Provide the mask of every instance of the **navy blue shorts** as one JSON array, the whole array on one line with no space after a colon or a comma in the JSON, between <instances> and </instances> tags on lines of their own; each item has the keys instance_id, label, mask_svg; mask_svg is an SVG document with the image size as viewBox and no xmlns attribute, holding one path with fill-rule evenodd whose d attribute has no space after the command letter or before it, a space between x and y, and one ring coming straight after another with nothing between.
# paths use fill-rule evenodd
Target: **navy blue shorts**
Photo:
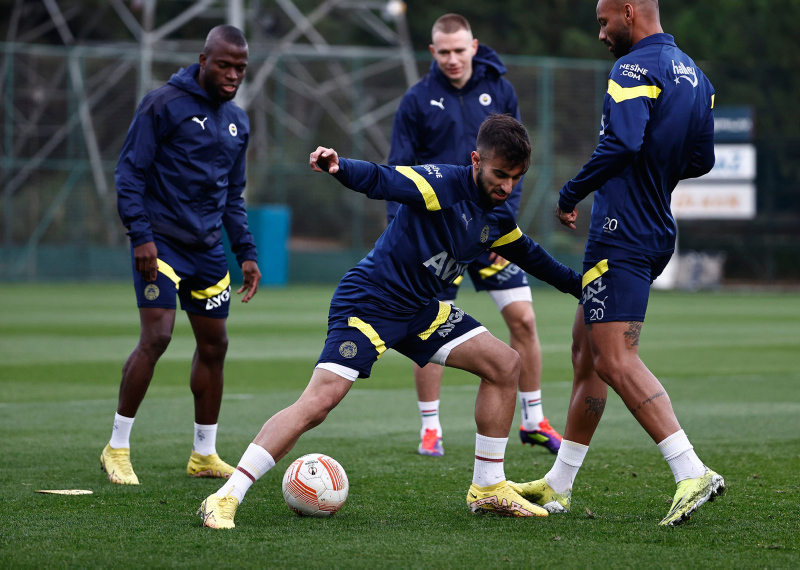
<instances>
[{"instance_id":1,"label":"navy blue shorts","mask_svg":"<svg viewBox=\"0 0 800 570\"><path fill-rule=\"evenodd\" d=\"M417 314L408 316L397 315L367 303L352 303L332 304L329 313L327 339L318 363L332 363L357 371L359 377L369 377L373 365L387 349L392 348L421 366L431 362L444 365L450 350L462 342L486 330L479 322L456 307L433 300Z\"/></svg>"},{"instance_id":2,"label":"navy blue shorts","mask_svg":"<svg viewBox=\"0 0 800 570\"><path fill-rule=\"evenodd\" d=\"M495 264L489 260L491 251L484 251L479 258L469 264L467 270L476 291L496 291L514 289L529 286L526 273L516 265L508 261L501 264ZM456 298L459 286L462 280L461 275L450 286L437 296L437 300L450 301Z\"/></svg>"},{"instance_id":3,"label":"navy blue shorts","mask_svg":"<svg viewBox=\"0 0 800 570\"><path fill-rule=\"evenodd\" d=\"M672 255L647 255L591 241L586 246L583 268L583 285L580 303L584 308L584 319L586 324L606 322L644 321L651 283L662 273Z\"/></svg>"},{"instance_id":4,"label":"navy blue shorts","mask_svg":"<svg viewBox=\"0 0 800 570\"><path fill-rule=\"evenodd\" d=\"M221 243L207 251L195 251L186 249L166 240L156 237L154 242L158 251L158 269L156 281L151 283L144 280L136 270L131 247L134 285L138 308L159 308L176 309L176 297L180 297L181 307L184 311L214 318L228 318L231 292L230 281L224 250Z\"/></svg>"}]
</instances>

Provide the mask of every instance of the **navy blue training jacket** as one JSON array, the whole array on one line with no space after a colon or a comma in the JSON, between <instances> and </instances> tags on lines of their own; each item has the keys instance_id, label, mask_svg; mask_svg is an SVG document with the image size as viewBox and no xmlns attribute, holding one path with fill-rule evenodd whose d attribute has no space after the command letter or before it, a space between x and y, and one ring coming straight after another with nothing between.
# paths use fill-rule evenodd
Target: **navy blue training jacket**
<instances>
[{"instance_id":1,"label":"navy blue training jacket","mask_svg":"<svg viewBox=\"0 0 800 570\"><path fill-rule=\"evenodd\" d=\"M580 297L581 276L556 260L538 244L522 233L508 204L487 208L474 181L472 167L445 165L401 166L392 167L340 157L339 170L333 176L342 184L373 199L394 200L403 204L393 221L378 239L372 251L344 276L331 303L366 303L382 309L388 314L403 315L415 314L461 275L469 264L490 248L525 271L563 292Z\"/></svg>"},{"instance_id":2,"label":"navy blue training jacket","mask_svg":"<svg viewBox=\"0 0 800 570\"><path fill-rule=\"evenodd\" d=\"M596 191L591 217L589 240L616 246L646 254L662 255L674 252L676 225L670 209L671 194L679 180L700 176L710 171L714 164L714 88L693 60L677 47L672 36L661 33L646 37L633 46L628 54L617 61L609 75L608 90L604 98L599 143L590 160L573 179L566 183L560 191L559 206L563 212L569 212L592 191Z\"/></svg>"},{"instance_id":3,"label":"navy blue training jacket","mask_svg":"<svg viewBox=\"0 0 800 570\"><path fill-rule=\"evenodd\" d=\"M507 113L520 120L520 113L516 94L510 82L503 77L507 70L495 51L485 45L479 45L478 50L472 61L473 67L472 76L462 89L456 89L443 74L435 60L431 64L429 72L406 92L394 116L390 150L388 161L390 165L446 164L471 166L471 152L475 150L478 131L485 118L493 113ZM522 186L521 179L508 199L514 213L518 215ZM387 202L387 211L389 222L393 219L399 206L397 202Z\"/></svg>"},{"instance_id":4,"label":"navy blue training jacket","mask_svg":"<svg viewBox=\"0 0 800 570\"><path fill-rule=\"evenodd\" d=\"M162 236L192 249L207 250L220 243L223 224L239 263L257 259L256 247L249 227L242 193L245 186L246 153L249 137L249 120L247 114L232 101L219 104L211 99L196 81L199 63L175 73L167 84L147 94L140 104L126 137L115 172L119 214L134 247L153 240L153 236Z\"/></svg>"}]
</instances>

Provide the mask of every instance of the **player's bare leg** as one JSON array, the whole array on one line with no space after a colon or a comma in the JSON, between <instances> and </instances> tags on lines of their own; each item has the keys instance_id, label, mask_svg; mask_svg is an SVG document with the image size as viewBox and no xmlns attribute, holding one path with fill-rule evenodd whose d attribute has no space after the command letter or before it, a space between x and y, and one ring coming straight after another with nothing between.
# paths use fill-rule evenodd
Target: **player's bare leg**
<instances>
[{"instance_id":1,"label":"player's bare leg","mask_svg":"<svg viewBox=\"0 0 800 570\"><path fill-rule=\"evenodd\" d=\"M228 338L226 328L226 319L212 318L187 312L196 340L196 348L192 362L190 384L194 397L195 411L195 421L199 424L217 424L222 399L224 378L223 369L228 346Z\"/></svg>"},{"instance_id":2,"label":"player's bare leg","mask_svg":"<svg viewBox=\"0 0 800 570\"><path fill-rule=\"evenodd\" d=\"M477 427L475 458L472 483L467 495L467 504L471 511L495 513L507 516L547 516L547 511L523 498L506 479L504 468L504 456L515 408L516 391L518 384L520 362L519 354L487 332L483 332L460 344L451 351L446 361L447 366L462 369L479 376L481 380L475 406L475 419Z\"/></svg>"},{"instance_id":3,"label":"player's bare leg","mask_svg":"<svg viewBox=\"0 0 800 570\"><path fill-rule=\"evenodd\" d=\"M133 469L130 458L130 435L135 416L151 382L156 363L169 345L175 320L175 310L160 308L140 308L140 337L137 345L124 364L119 394L118 408L115 417L111 439L102 452L100 458L101 469L105 471L111 483L137 485L139 481Z\"/></svg>"},{"instance_id":4,"label":"player's bare leg","mask_svg":"<svg viewBox=\"0 0 800 570\"><path fill-rule=\"evenodd\" d=\"M133 418L145 396L154 372L155 365L170 343L175 320L175 310L160 308L140 308L140 337L137 345L124 364L117 412L122 416Z\"/></svg>"},{"instance_id":5,"label":"player's bare leg","mask_svg":"<svg viewBox=\"0 0 800 570\"><path fill-rule=\"evenodd\" d=\"M228 346L226 319L213 318L193 313L187 313L196 339L196 349L193 357L190 380L191 389L194 397L195 413L193 449L187 467L187 475L195 477L229 478L233 473L235 468L222 460L217 453L216 446L219 413L222 399L224 378L224 362Z\"/></svg>"},{"instance_id":6,"label":"player's bare leg","mask_svg":"<svg viewBox=\"0 0 800 570\"><path fill-rule=\"evenodd\" d=\"M430 363L421 368L414 362L413 369L422 424L420 432L420 443L418 449L419 455L436 456L442 456L444 452L442 439L443 435L439 414L439 404L444 367L437 364Z\"/></svg>"},{"instance_id":7,"label":"player's bare leg","mask_svg":"<svg viewBox=\"0 0 800 570\"><path fill-rule=\"evenodd\" d=\"M665 389L638 356L639 338L642 322L613 322L592 324L588 331L589 342L597 375L617 393L640 424L653 439L657 443L681 429Z\"/></svg>"},{"instance_id":8,"label":"player's bare leg","mask_svg":"<svg viewBox=\"0 0 800 570\"><path fill-rule=\"evenodd\" d=\"M515 301L503 307L501 313L509 329L510 337L510 346L519 353L521 362L519 387L522 422L519 432L521 441L525 444L542 446L554 454L558 453L562 437L550 425L544 415L541 400L542 355L532 303L528 301Z\"/></svg>"}]
</instances>

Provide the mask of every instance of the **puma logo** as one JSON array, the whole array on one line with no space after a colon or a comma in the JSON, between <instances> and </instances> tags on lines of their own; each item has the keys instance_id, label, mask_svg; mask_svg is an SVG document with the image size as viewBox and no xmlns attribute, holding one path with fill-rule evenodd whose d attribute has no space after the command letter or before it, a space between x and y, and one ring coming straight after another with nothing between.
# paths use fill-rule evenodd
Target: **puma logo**
<instances>
[{"instance_id":1,"label":"puma logo","mask_svg":"<svg viewBox=\"0 0 800 570\"><path fill-rule=\"evenodd\" d=\"M592 301L594 302L602 305L603 309L605 309L605 300L609 297L607 296L602 300L600 300L596 297L592 297Z\"/></svg>"},{"instance_id":2,"label":"puma logo","mask_svg":"<svg viewBox=\"0 0 800 570\"><path fill-rule=\"evenodd\" d=\"M430 103L431 105L436 106L442 109L443 111L445 108L443 102L444 98L442 96L439 101L431 100Z\"/></svg>"},{"instance_id":3,"label":"puma logo","mask_svg":"<svg viewBox=\"0 0 800 570\"><path fill-rule=\"evenodd\" d=\"M462 213L462 217L464 220L466 225L466 229L468 229L468 225L470 221L472 221L473 218L469 218L469 221L466 217L466 213Z\"/></svg>"},{"instance_id":4,"label":"puma logo","mask_svg":"<svg viewBox=\"0 0 800 570\"><path fill-rule=\"evenodd\" d=\"M204 117L202 121L196 117L192 117L192 121L197 123L201 126L203 130L205 130L204 123L207 119L207 117Z\"/></svg>"}]
</instances>

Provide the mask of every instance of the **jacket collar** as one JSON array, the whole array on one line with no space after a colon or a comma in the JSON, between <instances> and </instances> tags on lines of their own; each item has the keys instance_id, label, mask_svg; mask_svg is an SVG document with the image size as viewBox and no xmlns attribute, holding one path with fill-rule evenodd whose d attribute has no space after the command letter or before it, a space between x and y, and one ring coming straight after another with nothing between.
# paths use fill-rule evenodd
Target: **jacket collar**
<instances>
[{"instance_id":1,"label":"jacket collar","mask_svg":"<svg viewBox=\"0 0 800 570\"><path fill-rule=\"evenodd\" d=\"M168 83L180 89L203 99L214 105L220 106L222 103L213 100L203 88L199 84L197 80L200 68L199 63L195 63L187 68L180 68L178 72L172 75Z\"/></svg>"},{"instance_id":2,"label":"jacket collar","mask_svg":"<svg viewBox=\"0 0 800 570\"><path fill-rule=\"evenodd\" d=\"M673 36L665 33L658 33L645 37L634 45L630 50L630 52L640 49L648 45L657 44L665 44L677 47Z\"/></svg>"}]
</instances>

